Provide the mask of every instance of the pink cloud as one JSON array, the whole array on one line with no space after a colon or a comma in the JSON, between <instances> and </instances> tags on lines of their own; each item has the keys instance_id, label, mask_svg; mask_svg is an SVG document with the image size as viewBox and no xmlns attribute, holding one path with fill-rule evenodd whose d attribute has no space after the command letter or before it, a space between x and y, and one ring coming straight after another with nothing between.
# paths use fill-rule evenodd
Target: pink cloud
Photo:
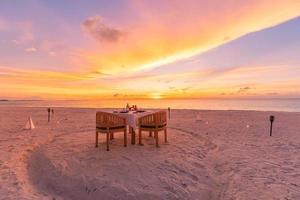
<instances>
[{"instance_id":1,"label":"pink cloud","mask_svg":"<svg viewBox=\"0 0 300 200\"><path fill-rule=\"evenodd\" d=\"M119 29L109 25L105 24L103 20L100 16L96 16L86 19L82 24L83 28L97 40L101 42L117 42L127 34L123 31Z\"/></svg>"}]
</instances>

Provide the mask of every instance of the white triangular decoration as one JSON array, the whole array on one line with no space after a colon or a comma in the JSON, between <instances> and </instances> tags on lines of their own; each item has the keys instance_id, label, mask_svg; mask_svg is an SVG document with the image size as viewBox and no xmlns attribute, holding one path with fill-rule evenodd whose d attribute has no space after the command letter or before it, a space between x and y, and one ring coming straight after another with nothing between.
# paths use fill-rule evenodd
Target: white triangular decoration
<instances>
[{"instance_id":1,"label":"white triangular decoration","mask_svg":"<svg viewBox=\"0 0 300 200\"><path fill-rule=\"evenodd\" d=\"M31 118L32 117L29 117L27 122L24 128L24 129L29 130L36 128L35 127Z\"/></svg>"}]
</instances>

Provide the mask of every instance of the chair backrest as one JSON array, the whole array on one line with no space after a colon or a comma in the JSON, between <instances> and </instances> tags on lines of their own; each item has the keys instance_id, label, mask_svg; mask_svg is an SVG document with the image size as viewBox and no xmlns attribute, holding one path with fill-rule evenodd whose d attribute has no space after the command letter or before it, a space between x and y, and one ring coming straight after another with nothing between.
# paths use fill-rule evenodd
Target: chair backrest
<instances>
[{"instance_id":1,"label":"chair backrest","mask_svg":"<svg viewBox=\"0 0 300 200\"><path fill-rule=\"evenodd\" d=\"M110 127L125 126L126 124L126 119L120 116L110 113L102 112L100 111L96 113L96 126L99 127Z\"/></svg>"},{"instance_id":2,"label":"chair backrest","mask_svg":"<svg viewBox=\"0 0 300 200\"><path fill-rule=\"evenodd\" d=\"M139 125L150 125L154 126L165 125L167 122L167 115L166 111L160 111L150 114L147 115L140 118L139 119Z\"/></svg>"}]
</instances>

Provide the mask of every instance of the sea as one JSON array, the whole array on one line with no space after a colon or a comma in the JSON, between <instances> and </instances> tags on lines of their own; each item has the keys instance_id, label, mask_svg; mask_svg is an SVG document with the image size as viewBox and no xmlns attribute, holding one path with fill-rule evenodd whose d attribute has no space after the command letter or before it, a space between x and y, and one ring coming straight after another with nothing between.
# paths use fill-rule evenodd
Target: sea
<instances>
[{"instance_id":1,"label":"sea","mask_svg":"<svg viewBox=\"0 0 300 200\"><path fill-rule=\"evenodd\" d=\"M189 109L212 110L245 110L268 111L277 111L300 112L300 98L295 98L291 99L158 99L152 100L148 99L138 100L115 100L117 99L109 100L18 100L0 101L0 107L9 107L7 106L16 107L63 107L86 108L125 108L126 104L132 105L136 105L140 108L157 108L164 109L169 107L172 109Z\"/></svg>"}]
</instances>

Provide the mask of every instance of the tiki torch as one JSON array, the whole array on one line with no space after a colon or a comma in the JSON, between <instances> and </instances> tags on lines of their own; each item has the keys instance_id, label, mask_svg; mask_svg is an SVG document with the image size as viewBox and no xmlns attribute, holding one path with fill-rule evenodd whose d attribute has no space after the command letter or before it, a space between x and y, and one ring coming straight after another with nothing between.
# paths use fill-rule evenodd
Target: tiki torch
<instances>
[{"instance_id":1,"label":"tiki torch","mask_svg":"<svg viewBox=\"0 0 300 200\"><path fill-rule=\"evenodd\" d=\"M273 123L275 119L275 117L271 115L269 118L270 122L270 136L272 136L272 131Z\"/></svg>"},{"instance_id":2,"label":"tiki torch","mask_svg":"<svg viewBox=\"0 0 300 200\"><path fill-rule=\"evenodd\" d=\"M50 116L51 108L49 108L47 109L48 113L48 122L50 122Z\"/></svg>"}]
</instances>

